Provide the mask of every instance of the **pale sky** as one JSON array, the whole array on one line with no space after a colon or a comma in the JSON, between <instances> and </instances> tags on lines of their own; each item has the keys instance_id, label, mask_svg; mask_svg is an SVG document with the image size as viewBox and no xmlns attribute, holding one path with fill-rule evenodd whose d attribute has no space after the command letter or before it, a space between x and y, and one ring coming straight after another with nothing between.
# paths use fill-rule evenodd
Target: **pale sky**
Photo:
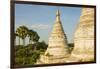
<instances>
[{"instance_id":1,"label":"pale sky","mask_svg":"<svg viewBox=\"0 0 100 69\"><path fill-rule=\"evenodd\" d=\"M60 13L60 15L62 16L60 16L63 27L67 37L69 43L72 42L73 42L73 35L78 23L79 23L79 20L81 12L81 7L66 7L68 6L64 7L62 6L60 7L56 6L40 5L23 4L22 4L16 4L15 7L15 31L17 27L23 25L24 25L30 29L32 29L36 31L39 35L40 36L40 40L38 41L42 41L43 40L47 43L48 43L48 39L52 30L52 28L55 22L56 16L56 12L59 7ZM26 44L28 41L27 39ZM18 44L18 41L17 42Z\"/></svg>"}]
</instances>

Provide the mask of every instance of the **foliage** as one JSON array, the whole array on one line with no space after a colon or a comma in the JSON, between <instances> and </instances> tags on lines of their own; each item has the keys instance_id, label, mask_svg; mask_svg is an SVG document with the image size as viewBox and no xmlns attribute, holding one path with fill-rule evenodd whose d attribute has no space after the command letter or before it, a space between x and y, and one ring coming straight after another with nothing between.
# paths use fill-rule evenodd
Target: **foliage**
<instances>
[{"instance_id":1,"label":"foliage","mask_svg":"<svg viewBox=\"0 0 100 69\"><path fill-rule=\"evenodd\" d=\"M41 53L45 52L46 48L47 48L47 44L44 42L38 42L34 44L29 44L26 46L20 45L16 45L15 48L15 65L31 65L36 63L37 59L39 59ZM34 50L35 45L37 45L36 48L36 50Z\"/></svg>"},{"instance_id":2,"label":"foliage","mask_svg":"<svg viewBox=\"0 0 100 69\"><path fill-rule=\"evenodd\" d=\"M32 41L37 42L38 42L39 38L40 38L38 34L36 34L38 33L33 30L28 30L29 43L31 44Z\"/></svg>"},{"instance_id":3,"label":"foliage","mask_svg":"<svg viewBox=\"0 0 100 69\"><path fill-rule=\"evenodd\" d=\"M37 45L37 50L40 50L44 52L45 49L47 49L47 45L43 40L42 42L39 42L35 45Z\"/></svg>"},{"instance_id":4,"label":"foliage","mask_svg":"<svg viewBox=\"0 0 100 69\"><path fill-rule=\"evenodd\" d=\"M40 37L36 31L29 29L25 26L19 26L16 30L16 32L14 34L15 39L17 37L19 37L19 46L20 44L20 39L24 40L23 41L23 45L25 45L25 38L28 37L29 37L29 42L30 44L33 44L31 43L30 42L38 42L40 38Z\"/></svg>"},{"instance_id":5,"label":"foliage","mask_svg":"<svg viewBox=\"0 0 100 69\"><path fill-rule=\"evenodd\" d=\"M74 48L74 43L70 43L68 44L69 48L69 53L71 53Z\"/></svg>"},{"instance_id":6,"label":"foliage","mask_svg":"<svg viewBox=\"0 0 100 69\"><path fill-rule=\"evenodd\" d=\"M18 43L19 41L19 45L16 45L16 43L14 49L15 47L15 65L31 65L36 63L37 59L39 59L41 53L44 53L47 47L47 45L44 41L40 42L39 41L40 37L36 31L29 29L25 26L19 26L16 30L15 34L14 32L15 41L17 36L19 38ZM27 36L29 40L29 44L25 45L25 39ZM23 45L20 45L20 39L24 40L23 41Z\"/></svg>"}]
</instances>

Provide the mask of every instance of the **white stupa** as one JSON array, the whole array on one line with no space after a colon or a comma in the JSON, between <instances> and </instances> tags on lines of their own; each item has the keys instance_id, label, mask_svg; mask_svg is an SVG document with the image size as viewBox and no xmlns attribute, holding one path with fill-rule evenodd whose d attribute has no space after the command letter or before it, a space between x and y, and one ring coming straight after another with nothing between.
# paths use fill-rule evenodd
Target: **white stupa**
<instances>
[{"instance_id":1,"label":"white stupa","mask_svg":"<svg viewBox=\"0 0 100 69\"><path fill-rule=\"evenodd\" d=\"M94 59L94 9L92 8L82 8L82 12L80 18L80 22L75 32L74 37L74 49L73 53L75 56L83 61L90 61Z\"/></svg>"},{"instance_id":2,"label":"white stupa","mask_svg":"<svg viewBox=\"0 0 100 69\"><path fill-rule=\"evenodd\" d=\"M68 56L69 58L69 52L67 43L67 39L63 29L63 27L61 23L60 17L60 13L59 10L57 10L56 15L56 20L54 25L53 28L52 32L49 38L48 47L44 55L41 55L39 61L41 63L46 64L49 63L47 64L54 63L65 63L67 58Z\"/></svg>"}]
</instances>

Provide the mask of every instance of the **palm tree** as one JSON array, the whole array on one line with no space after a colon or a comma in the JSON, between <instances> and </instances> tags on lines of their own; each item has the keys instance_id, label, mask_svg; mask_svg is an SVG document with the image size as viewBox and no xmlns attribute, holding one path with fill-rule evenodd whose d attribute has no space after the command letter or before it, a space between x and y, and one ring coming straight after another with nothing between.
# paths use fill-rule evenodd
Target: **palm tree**
<instances>
[{"instance_id":1,"label":"palm tree","mask_svg":"<svg viewBox=\"0 0 100 69\"><path fill-rule=\"evenodd\" d=\"M32 44L33 41L35 45L34 48L36 51L36 46L38 45L36 45L38 41L40 38L38 34L36 34L38 33L33 30L28 30L29 43Z\"/></svg>"},{"instance_id":2,"label":"palm tree","mask_svg":"<svg viewBox=\"0 0 100 69\"><path fill-rule=\"evenodd\" d=\"M16 33L19 38L19 46L20 44L20 36L21 32L20 28L17 28L16 31Z\"/></svg>"},{"instance_id":3,"label":"palm tree","mask_svg":"<svg viewBox=\"0 0 100 69\"><path fill-rule=\"evenodd\" d=\"M28 34L29 40L29 44L32 44L32 37L34 33L35 35L35 31L31 30L28 30Z\"/></svg>"},{"instance_id":4,"label":"palm tree","mask_svg":"<svg viewBox=\"0 0 100 69\"><path fill-rule=\"evenodd\" d=\"M33 37L32 41L33 39L33 42L38 42L39 38L40 38L38 34L37 33L36 31L35 34L36 35L32 34L35 35Z\"/></svg>"},{"instance_id":5,"label":"palm tree","mask_svg":"<svg viewBox=\"0 0 100 69\"><path fill-rule=\"evenodd\" d=\"M35 33L32 35L32 41L34 42L35 46L34 45L34 50L36 50L38 40L40 39L39 34L38 36L37 32L33 32Z\"/></svg>"},{"instance_id":6,"label":"palm tree","mask_svg":"<svg viewBox=\"0 0 100 69\"><path fill-rule=\"evenodd\" d=\"M32 41L35 42L37 42L39 39L40 38L38 34L36 34L38 33L32 30L30 30L28 31L29 43L32 43Z\"/></svg>"},{"instance_id":7,"label":"palm tree","mask_svg":"<svg viewBox=\"0 0 100 69\"><path fill-rule=\"evenodd\" d=\"M16 45L16 37L19 35L16 33L14 33L14 45Z\"/></svg>"},{"instance_id":8,"label":"palm tree","mask_svg":"<svg viewBox=\"0 0 100 69\"><path fill-rule=\"evenodd\" d=\"M20 34L20 38L21 37L23 41L23 45L25 45L25 39L27 35L28 29L26 26L21 26L19 27L21 32Z\"/></svg>"}]
</instances>

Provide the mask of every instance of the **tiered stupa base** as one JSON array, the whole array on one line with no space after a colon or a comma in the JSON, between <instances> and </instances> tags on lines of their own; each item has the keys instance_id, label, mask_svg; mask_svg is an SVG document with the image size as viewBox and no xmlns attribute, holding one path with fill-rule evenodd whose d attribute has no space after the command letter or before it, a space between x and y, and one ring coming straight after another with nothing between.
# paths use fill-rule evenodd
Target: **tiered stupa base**
<instances>
[{"instance_id":1,"label":"tiered stupa base","mask_svg":"<svg viewBox=\"0 0 100 69\"><path fill-rule=\"evenodd\" d=\"M38 59L37 64L47 64L60 63L66 63L67 61L66 60L70 57L66 56L61 56L63 57L59 56L58 57L56 56L51 56L41 55L39 61Z\"/></svg>"},{"instance_id":2,"label":"tiered stupa base","mask_svg":"<svg viewBox=\"0 0 100 69\"><path fill-rule=\"evenodd\" d=\"M81 50L80 52L78 51L73 50L76 51L71 54L73 58L74 56L75 58L79 59L80 62L84 62L87 61L85 62L90 61L94 61L94 51L89 50L91 51L87 50L89 51L86 50L82 52Z\"/></svg>"},{"instance_id":3,"label":"tiered stupa base","mask_svg":"<svg viewBox=\"0 0 100 69\"><path fill-rule=\"evenodd\" d=\"M71 53L73 54L69 55L69 57L67 56L63 57L59 57L49 56L41 55L40 59L36 61L38 62L35 64L49 64L62 63L68 63L79 62L83 62L94 61L94 55L92 54L87 53L89 54L84 53L86 54L77 54Z\"/></svg>"}]
</instances>

